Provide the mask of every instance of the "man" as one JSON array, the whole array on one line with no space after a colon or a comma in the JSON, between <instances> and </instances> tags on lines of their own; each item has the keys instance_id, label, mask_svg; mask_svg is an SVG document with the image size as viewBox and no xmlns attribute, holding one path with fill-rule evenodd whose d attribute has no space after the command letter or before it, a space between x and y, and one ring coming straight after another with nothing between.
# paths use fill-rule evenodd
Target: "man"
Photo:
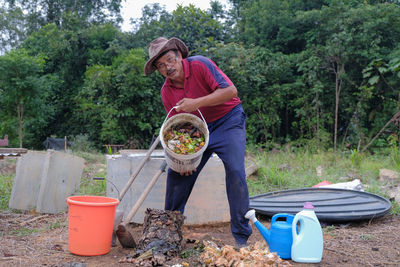
<instances>
[{"instance_id":1,"label":"man","mask_svg":"<svg viewBox=\"0 0 400 267\"><path fill-rule=\"evenodd\" d=\"M178 173L170 169L168 170L165 206L165 210L179 210L183 213L186 204L196 180L200 172L214 151L223 162L226 174L226 188L230 208L231 222L231 231L238 247L245 246L252 231L248 221L244 216L249 208L249 197L245 174L245 167L244 162L246 139L245 130L245 122L246 116L241 105L241 101L237 95L237 89L227 76L208 58L201 56L194 56L188 57L188 50L185 44L177 38L168 39L161 37L151 41L149 48L149 59L145 66L144 73L148 75L157 70L166 78L161 91L162 100L167 113L175 106L179 106L170 113L170 117L179 112L189 112L199 116L198 109L201 111L207 123L209 131L209 144L197 169L186 173Z\"/></svg>"}]
</instances>

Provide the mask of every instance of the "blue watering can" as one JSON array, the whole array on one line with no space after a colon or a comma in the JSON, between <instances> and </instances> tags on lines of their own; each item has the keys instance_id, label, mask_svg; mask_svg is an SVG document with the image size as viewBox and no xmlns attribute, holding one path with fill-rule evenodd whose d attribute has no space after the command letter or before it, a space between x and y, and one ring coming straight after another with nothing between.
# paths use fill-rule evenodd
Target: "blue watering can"
<instances>
[{"instance_id":1,"label":"blue watering can","mask_svg":"<svg viewBox=\"0 0 400 267\"><path fill-rule=\"evenodd\" d=\"M263 226L256 218L255 214L255 210L249 210L244 217L252 221L268 244L270 252L275 252L283 259L291 259L291 249L293 241L292 230L292 223L294 219L294 215L283 213L276 214L272 217L270 230Z\"/></svg>"}]
</instances>

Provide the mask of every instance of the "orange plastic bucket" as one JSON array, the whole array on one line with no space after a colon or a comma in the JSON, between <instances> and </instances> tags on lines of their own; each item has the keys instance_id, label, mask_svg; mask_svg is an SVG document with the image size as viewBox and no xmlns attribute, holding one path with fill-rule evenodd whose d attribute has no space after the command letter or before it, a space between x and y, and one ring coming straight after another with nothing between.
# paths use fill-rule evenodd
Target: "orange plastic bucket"
<instances>
[{"instance_id":1,"label":"orange plastic bucket","mask_svg":"<svg viewBox=\"0 0 400 267\"><path fill-rule=\"evenodd\" d=\"M72 196L67 198L67 202L69 207L69 231L68 248L71 253L84 256L93 256L106 254L110 251L111 247L112 234L116 207L119 203L119 200L113 198L98 196Z\"/></svg>"}]
</instances>

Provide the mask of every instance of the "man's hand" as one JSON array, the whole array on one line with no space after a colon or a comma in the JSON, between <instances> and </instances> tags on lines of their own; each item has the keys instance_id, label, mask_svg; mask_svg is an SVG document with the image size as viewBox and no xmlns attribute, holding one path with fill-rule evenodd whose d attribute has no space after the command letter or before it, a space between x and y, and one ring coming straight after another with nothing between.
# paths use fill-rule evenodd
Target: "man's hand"
<instances>
[{"instance_id":1,"label":"man's hand","mask_svg":"<svg viewBox=\"0 0 400 267\"><path fill-rule=\"evenodd\" d=\"M192 112L195 111L201 107L213 106L225 103L225 102L230 100L235 97L237 97L237 89L233 84L225 88L219 88L210 94L205 96L194 99L190 98L184 98L177 102L177 106L176 111Z\"/></svg>"},{"instance_id":2,"label":"man's hand","mask_svg":"<svg viewBox=\"0 0 400 267\"><path fill-rule=\"evenodd\" d=\"M180 111L189 112L189 113L197 110L198 108L198 100L190 98L184 98L177 102L177 106L176 111Z\"/></svg>"},{"instance_id":3,"label":"man's hand","mask_svg":"<svg viewBox=\"0 0 400 267\"><path fill-rule=\"evenodd\" d=\"M186 176L192 175L195 171L196 173L196 169L193 169L195 170L184 172L180 172L180 175L183 176L185 175Z\"/></svg>"}]
</instances>

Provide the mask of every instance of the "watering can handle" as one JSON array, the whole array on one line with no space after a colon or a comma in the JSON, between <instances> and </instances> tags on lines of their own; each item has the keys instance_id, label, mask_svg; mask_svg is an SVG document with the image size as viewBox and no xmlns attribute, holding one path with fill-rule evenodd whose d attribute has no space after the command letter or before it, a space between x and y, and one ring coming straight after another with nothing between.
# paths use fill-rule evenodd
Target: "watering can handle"
<instances>
[{"instance_id":1,"label":"watering can handle","mask_svg":"<svg viewBox=\"0 0 400 267\"><path fill-rule=\"evenodd\" d=\"M281 214L276 214L272 217L271 222L271 224L277 220L279 218L286 218L286 222L288 223L292 223L291 220L292 222L293 215L285 213L279 213Z\"/></svg>"},{"instance_id":2,"label":"watering can handle","mask_svg":"<svg viewBox=\"0 0 400 267\"><path fill-rule=\"evenodd\" d=\"M172 111L172 110L177 108L178 107L180 106L175 106L171 108L166 117L164 120L163 124L165 124L166 120L168 119L169 115ZM206 124L207 126L207 123L204 118L202 114L198 108L197 110L199 113L202 119Z\"/></svg>"}]
</instances>

